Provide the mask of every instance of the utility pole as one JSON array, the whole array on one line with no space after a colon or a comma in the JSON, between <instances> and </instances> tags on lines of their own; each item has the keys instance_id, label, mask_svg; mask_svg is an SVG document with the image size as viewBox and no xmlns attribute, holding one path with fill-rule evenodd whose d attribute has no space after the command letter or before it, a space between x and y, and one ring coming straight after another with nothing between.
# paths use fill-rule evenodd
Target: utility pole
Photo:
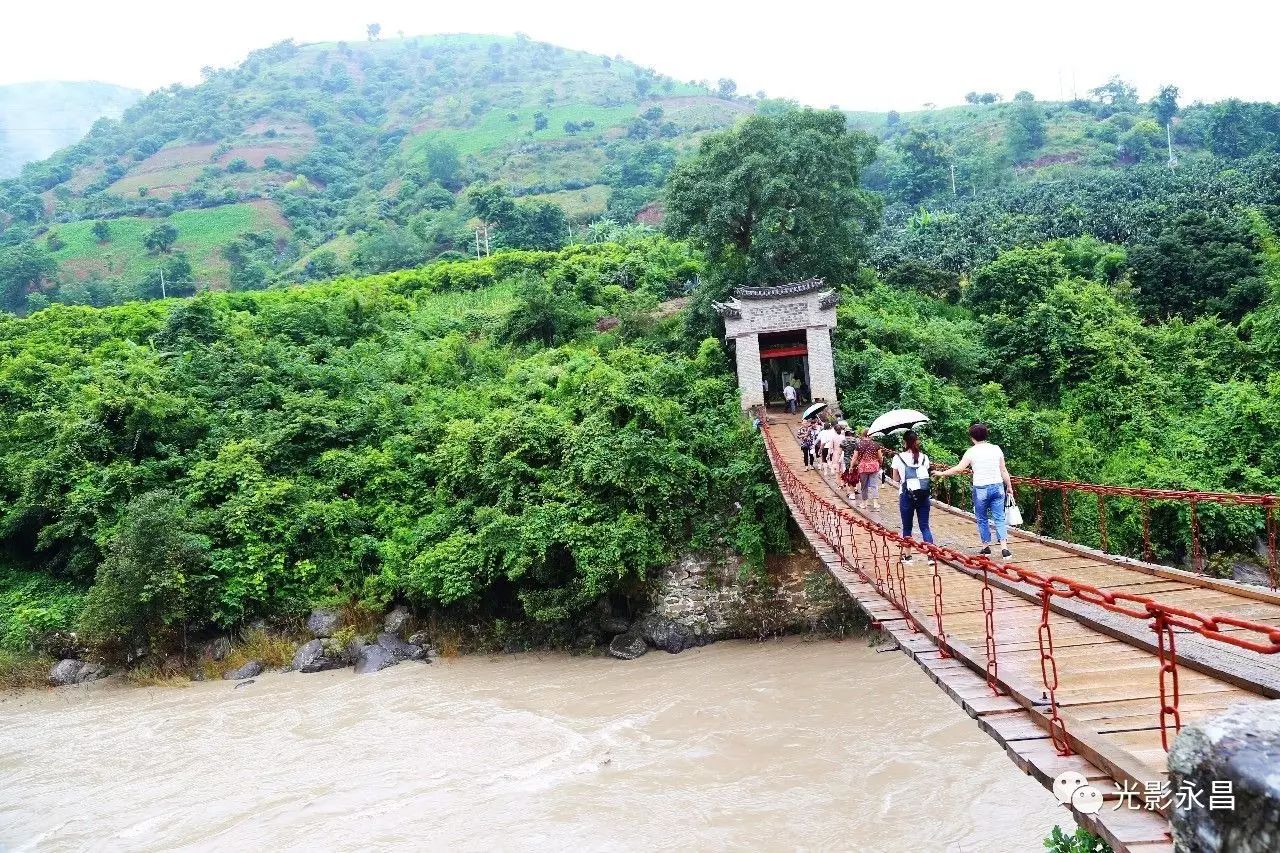
<instances>
[{"instance_id":1,"label":"utility pole","mask_svg":"<svg viewBox=\"0 0 1280 853\"><path fill-rule=\"evenodd\" d=\"M160 274L160 281L162 293L162 298L167 298L166 289L165 277L163 265L159 268Z\"/></svg>"},{"instance_id":2,"label":"utility pole","mask_svg":"<svg viewBox=\"0 0 1280 853\"><path fill-rule=\"evenodd\" d=\"M1168 151L1168 165L1170 169L1175 169L1178 163L1177 158L1172 148L1170 123L1166 122L1166 131Z\"/></svg>"},{"instance_id":3,"label":"utility pole","mask_svg":"<svg viewBox=\"0 0 1280 853\"><path fill-rule=\"evenodd\" d=\"M953 197L957 195L956 179L955 172L955 165L953 161L950 165L950 172L951 186L953 194Z\"/></svg>"}]
</instances>

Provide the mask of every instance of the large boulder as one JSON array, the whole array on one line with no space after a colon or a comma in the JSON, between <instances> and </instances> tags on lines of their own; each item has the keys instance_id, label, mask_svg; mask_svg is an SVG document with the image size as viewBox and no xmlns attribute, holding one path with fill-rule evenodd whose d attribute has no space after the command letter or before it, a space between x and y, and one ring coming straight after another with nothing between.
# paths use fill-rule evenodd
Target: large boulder
<instances>
[{"instance_id":1,"label":"large boulder","mask_svg":"<svg viewBox=\"0 0 1280 853\"><path fill-rule=\"evenodd\" d=\"M303 645L295 654L292 664L292 669L306 673L310 673L337 668L343 665L340 659L330 654L323 641L318 638Z\"/></svg>"},{"instance_id":2,"label":"large boulder","mask_svg":"<svg viewBox=\"0 0 1280 853\"><path fill-rule=\"evenodd\" d=\"M675 654L696 645L697 641L693 631L687 626L666 617L650 614L636 623L635 630L650 646Z\"/></svg>"},{"instance_id":3,"label":"large boulder","mask_svg":"<svg viewBox=\"0 0 1280 853\"><path fill-rule=\"evenodd\" d=\"M387 633L402 635L408 630L413 620L413 614L403 605L398 605L384 617L384 629Z\"/></svg>"},{"instance_id":4,"label":"large boulder","mask_svg":"<svg viewBox=\"0 0 1280 853\"><path fill-rule=\"evenodd\" d=\"M423 647L405 642L393 633L384 632L378 635L376 644L402 659L421 659L424 655Z\"/></svg>"},{"instance_id":5,"label":"large boulder","mask_svg":"<svg viewBox=\"0 0 1280 853\"><path fill-rule=\"evenodd\" d=\"M84 683L105 677L110 672L103 664L91 663L76 659L65 659L60 661L51 668L47 681L54 686L65 686Z\"/></svg>"},{"instance_id":6,"label":"large boulder","mask_svg":"<svg viewBox=\"0 0 1280 853\"><path fill-rule=\"evenodd\" d=\"M404 659L393 652L378 644L374 644L360 647L355 662L354 671L358 674L365 674L379 671L398 664Z\"/></svg>"},{"instance_id":7,"label":"large boulder","mask_svg":"<svg viewBox=\"0 0 1280 853\"><path fill-rule=\"evenodd\" d=\"M240 667L234 670L225 673L221 676L225 680L236 680L238 681L255 677L263 672L263 666L259 661L251 660Z\"/></svg>"},{"instance_id":8,"label":"large boulder","mask_svg":"<svg viewBox=\"0 0 1280 853\"><path fill-rule=\"evenodd\" d=\"M1180 853L1263 853L1280 849L1280 700L1232 705L1222 714L1184 726L1175 741L1168 757L1172 791L1189 789L1202 793L1198 800L1190 797L1184 807L1170 811L1176 850Z\"/></svg>"},{"instance_id":9,"label":"large boulder","mask_svg":"<svg viewBox=\"0 0 1280 853\"><path fill-rule=\"evenodd\" d=\"M84 661L73 659L64 659L55 664L51 669L47 681L54 686L65 686L78 683L78 675L84 665Z\"/></svg>"},{"instance_id":10,"label":"large boulder","mask_svg":"<svg viewBox=\"0 0 1280 853\"><path fill-rule=\"evenodd\" d=\"M614 637L609 645L609 653L612 657L624 660L633 660L645 654L648 650L648 646L644 638L636 634L624 633Z\"/></svg>"},{"instance_id":11,"label":"large boulder","mask_svg":"<svg viewBox=\"0 0 1280 853\"><path fill-rule=\"evenodd\" d=\"M332 637L342 626L342 617L339 610L331 608L319 608L312 611L307 621L307 628L315 637L322 638Z\"/></svg>"},{"instance_id":12,"label":"large boulder","mask_svg":"<svg viewBox=\"0 0 1280 853\"><path fill-rule=\"evenodd\" d=\"M630 620L623 616L608 614L600 618L599 626L602 633L609 636L627 633L631 626Z\"/></svg>"},{"instance_id":13,"label":"large boulder","mask_svg":"<svg viewBox=\"0 0 1280 853\"><path fill-rule=\"evenodd\" d=\"M86 662L80 670L78 679L79 683L84 683L104 678L111 672L105 665L100 663Z\"/></svg>"},{"instance_id":14,"label":"large boulder","mask_svg":"<svg viewBox=\"0 0 1280 853\"><path fill-rule=\"evenodd\" d=\"M214 661L221 661L231 654L233 646L229 637L223 636L219 636L210 642L205 648L204 655Z\"/></svg>"}]
</instances>

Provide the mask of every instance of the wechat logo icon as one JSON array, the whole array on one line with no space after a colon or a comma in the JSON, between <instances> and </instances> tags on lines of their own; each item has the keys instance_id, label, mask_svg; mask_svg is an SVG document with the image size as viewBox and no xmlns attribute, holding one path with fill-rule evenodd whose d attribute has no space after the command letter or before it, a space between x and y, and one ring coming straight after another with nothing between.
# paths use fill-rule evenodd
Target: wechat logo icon
<instances>
[{"instance_id":1,"label":"wechat logo icon","mask_svg":"<svg viewBox=\"0 0 1280 853\"><path fill-rule=\"evenodd\" d=\"M1084 775L1076 771L1064 771L1055 778L1052 791L1061 804L1072 806L1083 814L1094 814L1101 810L1103 799L1101 792L1088 783Z\"/></svg>"}]
</instances>

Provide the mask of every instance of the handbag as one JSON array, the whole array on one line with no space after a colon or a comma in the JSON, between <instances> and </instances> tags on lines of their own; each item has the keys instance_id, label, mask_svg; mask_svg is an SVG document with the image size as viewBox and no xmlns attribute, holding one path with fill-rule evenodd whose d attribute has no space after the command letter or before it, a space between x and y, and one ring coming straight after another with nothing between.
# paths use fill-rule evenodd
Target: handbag
<instances>
[{"instance_id":1,"label":"handbag","mask_svg":"<svg viewBox=\"0 0 1280 853\"><path fill-rule=\"evenodd\" d=\"M1012 495L1008 495L1006 499L1005 519L1008 526L1019 527L1023 525L1024 521L1023 516L1017 504Z\"/></svg>"}]
</instances>

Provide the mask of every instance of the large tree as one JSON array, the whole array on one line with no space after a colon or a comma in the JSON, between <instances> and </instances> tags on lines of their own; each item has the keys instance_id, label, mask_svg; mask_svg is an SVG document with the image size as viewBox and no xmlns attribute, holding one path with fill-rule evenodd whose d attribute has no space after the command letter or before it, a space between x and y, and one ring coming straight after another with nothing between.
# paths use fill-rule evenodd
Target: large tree
<instances>
[{"instance_id":1,"label":"large tree","mask_svg":"<svg viewBox=\"0 0 1280 853\"><path fill-rule=\"evenodd\" d=\"M874 157L876 142L865 133L847 130L844 115L834 111L790 109L778 114L752 116L731 130L706 136L697 153L674 168L666 189L667 227L672 232L686 237L706 251L727 282L772 284L821 275L836 281L850 279L864 253L867 236L878 224L883 204L878 196L859 187L860 174Z\"/></svg>"},{"instance_id":2,"label":"large tree","mask_svg":"<svg viewBox=\"0 0 1280 853\"><path fill-rule=\"evenodd\" d=\"M31 241L7 248L0 248L0 310L19 311L26 303L28 291L38 288L43 281L55 274L57 266L53 257L47 250Z\"/></svg>"},{"instance_id":3,"label":"large tree","mask_svg":"<svg viewBox=\"0 0 1280 853\"><path fill-rule=\"evenodd\" d=\"M1032 154L1044 144L1046 137L1046 128L1043 114L1030 92L1022 91L1015 96L1013 108L1009 115L1007 127L1007 142L1010 154L1015 162L1024 162L1030 158Z\"/></svg>"},{"instance_id":4,"label":"large tree","mask_svg":"<svg viewBox=\"0 0 1280 853\"><path fill-rule=\"evenodd\" d=\"M948 186L949 172L953 156L947 145L943 143L936 132L913 128L895 142L903 167L892 184L904 201L915 204L943 190Z\"/></svg>"}]
</instances>

